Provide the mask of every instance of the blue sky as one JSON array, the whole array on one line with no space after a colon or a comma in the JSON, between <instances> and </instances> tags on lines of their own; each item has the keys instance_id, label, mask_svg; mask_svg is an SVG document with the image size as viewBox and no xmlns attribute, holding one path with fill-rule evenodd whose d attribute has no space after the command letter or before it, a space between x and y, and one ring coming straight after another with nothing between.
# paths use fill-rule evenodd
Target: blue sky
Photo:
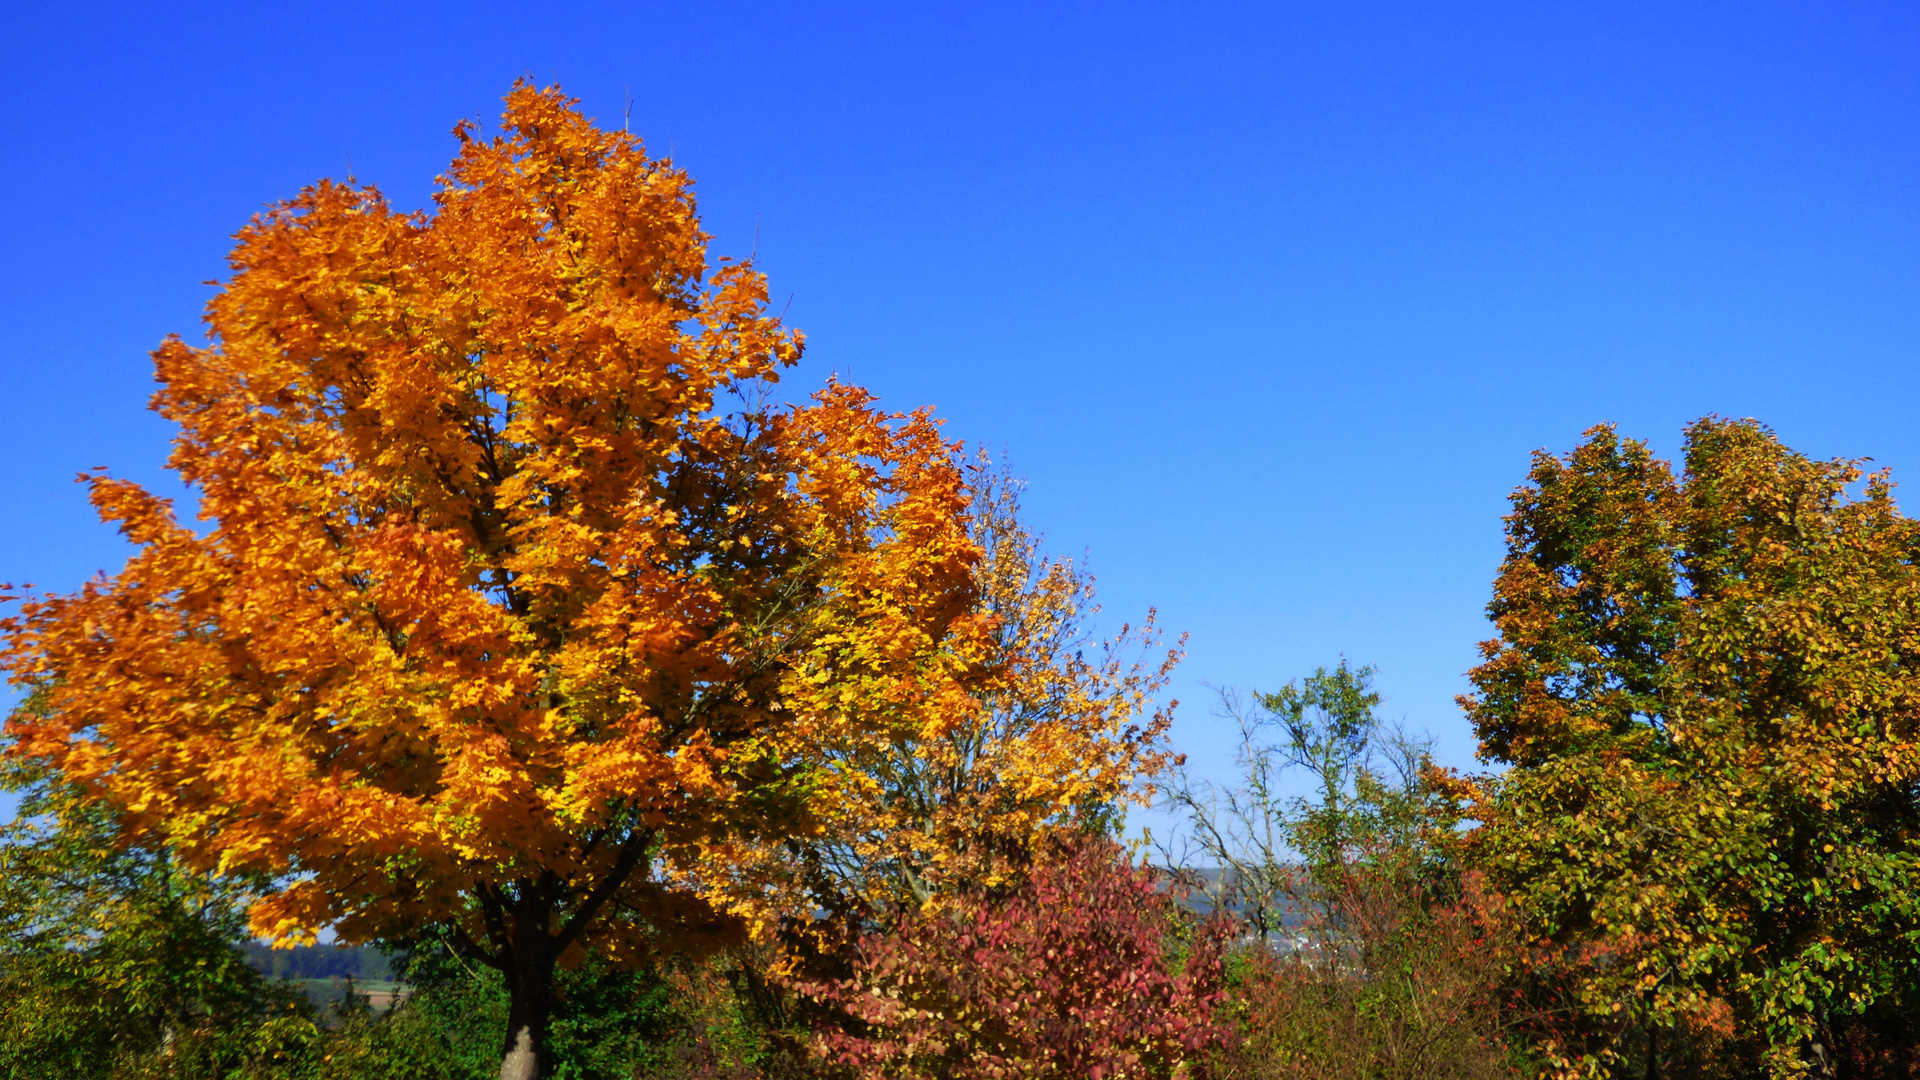
<instances>
[{"instance_id":1,"label":"blue sky","mask_svg":"<svg viewBox=\"0 0 1920 1080\"><path fill-rule=\"evenodd\" d=\"M1587 425L1609 420L1671 454L1684 422L1707 413L1757 417L1812 455L1870 455L1904 477L1920 469L1914 414L1920 293L1920 7L1840 3L1563 4L544 4L8 5L0 15L0 80L11 117L0 187L0 442L0 578L66 590L125 557L70 479L92 465L163 486L167 428L146 409L149 350L170 330L192 333L233 231L263 204L350 169L404 206L423 206L462 116L490 122L515 76L560 83L606 123L622 122L694 174L718 253L758 252L778 300L813 343L794 389L842 371L900 407L935 404L954 436L995 448L1029 478L1028 514L1058 552L1089 554L1114 622L1157 606L1167 627L1191 633L1177 738L1204 771L1219 771L1226 751L1205 683L1271 687L1342 655L1379 665L1389 713L1435 732L1444 759L1470 765L1473 740L1457 710L1501 546L1500 515L1534 448L1568 449Z\"/></svg>"}]
</instances>

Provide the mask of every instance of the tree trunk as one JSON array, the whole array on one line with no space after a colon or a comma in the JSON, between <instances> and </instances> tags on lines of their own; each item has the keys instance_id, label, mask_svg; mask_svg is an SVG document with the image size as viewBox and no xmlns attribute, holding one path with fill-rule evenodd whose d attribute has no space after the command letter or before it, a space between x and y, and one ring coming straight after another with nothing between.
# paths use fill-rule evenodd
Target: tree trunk
<instances>
[{"instance_id":1,"label":"tree trunk","mask_svg":"<svg viewBox=\"0 0 1920 1080\"><path fill-rule=\"evenodd\" d=\"M510 1000L507 1035L502 1051L499 1080L539 1080L547 1074L550 1063L547 1044L548 1024L555 1001L553 978L556 958L553 950L544 943L529 943L532 947L515 948L505 971Z\"/></svg>"},{"instance_id":2,"label":"tree trunk","mask_svg":"<svg viewBox=\"0 0 1920 1080\"><path fill-rule=\"evenodd\" d=\"M564 885L550 874L537 881L518 881L512 902L499 888L484 889L480 895L492 939L500 946L494 962L505 975L510 1000L507 1035L502 1050L499 1080L543 1080L549 1071L548 1024L556 1002L554 976L559 956L574 942L612 894L642 865L654 834L650 828L631 833L621 842L613 869L589 890L555 934L556 895L565 897Z\"/></svg>"}]
</instances>

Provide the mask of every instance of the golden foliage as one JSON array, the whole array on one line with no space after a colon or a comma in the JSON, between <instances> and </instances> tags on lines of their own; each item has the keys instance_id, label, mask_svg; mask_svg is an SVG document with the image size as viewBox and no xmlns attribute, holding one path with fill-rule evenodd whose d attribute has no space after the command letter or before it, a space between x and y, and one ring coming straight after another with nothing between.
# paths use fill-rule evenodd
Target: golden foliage
<instances>
[{"instance_id":1,"label":"golden foliage","mask_svg":"<svg viewBox=\"0 0 1920 1080\"><path fill-rule=\"evenodd\" d=\"M950 714L946 727L922 729L888 743L837 748L836 756L862 797L835 801L830 823L797 861L775 849L763 853L763 864L783 868L790 891L809 890L814 902L875 908L923 903L958 886L998 884L1033 851L1036 838L1054 831L1108 828L1128 803L1151 799L1151 781L1171 760L1164 741L1174 702L1156 709L1154 701L1179 657L1177 648L1155 658L1157 639L1152 612L1142 628L1123 626L1111 641L1094 641L1086 626L1097 610L1092 579L1069 561L1042 555L1039 541L1019 520L1018 481L981 458L970 483L969 532L982 556L973 569L978 611L990 628L993 663L973 685L973 707Z\"/></svg>"},{"instance_id":2,"label":"golden foliage","mask_svg":"<svg viewBox=\"0 0 1920 1080\"><path fill-rule=\"evenodd\" d=\"M156 352L157 409L181 429L169 464L198 492L201 528L177 520L169 503L127 481L91 476L92 501L138 548L124 570L70 595L36 598L5 624L4 662L18 680L45 688L46 712L11 721L21 749L112 798L135 829L161 834L191 867L272 874L281 885L251 910L254 932L293 942L331 925L351 941L446 924L498 964L535 971L591 942L618 960L663 935L682 945L742 928L687 877L692 868L741 864L772 840L810 835L870 794L860 765L965 728L1003 679L993 621L979 600L982 548L969 533L964 463L927 414L885 414L863 390L834 383L805 407L773 408L764 390L800 355L803 339L766 312L766 281L746 263L708 264L688 177L623 133L598 130L561 94L520 85L508 96L502 136L482 141L468 124L430 213L398 213L372 188L323 181L240 231L228 280L207 310L208 346L171 339ZM1055 767L1038 753L1008 774L1016 779Z\"/></svg>"}]
</instances>

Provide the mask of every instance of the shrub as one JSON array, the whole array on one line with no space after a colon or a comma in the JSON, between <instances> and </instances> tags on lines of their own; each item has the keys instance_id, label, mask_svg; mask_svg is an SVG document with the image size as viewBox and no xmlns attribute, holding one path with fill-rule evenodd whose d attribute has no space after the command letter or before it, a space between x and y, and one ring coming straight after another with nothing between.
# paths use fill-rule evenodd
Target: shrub
<instances>
[{"instance_id":1,"label":"shrub","mask_svg":"<svg viewBox=\"0 0 1920 1080\"><path fill-rule=\"evenodd\" d=\"M968 890L905 916L889 931L864 934L851 945L852 977L805 982L798 989L838 1012L838 1022L820 1026L815 1051L864 1080L919 1078L1071 1077L1077 1080L1208 1075L1210 1057L1226 1045L1231 1030L1217 1015L1223 996L1223 922L1196 923L1180 906L1165 877L1134 865L1111 840L1089 838L1063 844L1009 888Z\"/></svg>"},{"instance_id":2,"label":"shrub","mask_svg":"<svg viewBox=\"0 0 1920 1080\"><path fill-rule=\"evenodd\" d=\"M1377 864L1352 867L1283 949L1261 939L1234 954L1232 1010L1245 1035L1223 1059L1218 1072L1230 1080L1475 1080L1522 1075L1521 1063L1508 1049L1509 1030L1530 1011L1513 996L1508 977L1518 945L1499 902L1468 877L1449 903L1437 903L1431 889L1402 874L1384 873Z\"/></svg>"}]
</instances>

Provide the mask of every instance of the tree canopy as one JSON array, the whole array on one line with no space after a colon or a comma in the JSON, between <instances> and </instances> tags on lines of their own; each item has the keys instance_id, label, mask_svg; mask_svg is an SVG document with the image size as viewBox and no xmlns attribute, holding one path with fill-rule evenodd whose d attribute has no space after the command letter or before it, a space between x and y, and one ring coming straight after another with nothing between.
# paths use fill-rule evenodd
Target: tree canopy
<instances>
[{"instance_id":1,"label":"tree canopy","mask_svg":"<svg viewBox=\"0 0 1920 1080\"><path fill-rule=\"evenodd\" d=\"M1486 784L1472 853L1523 910L1544 954L1577 972L1583 1020L1563 1059L1600 1068L1622 1023L1761 1037L1761 1053L1779 1073L1829 1069L1841 1030L1857 1049L1914 1017L1920 962L1920 524L1898 512L1890 479L1849 460L1817 461L1790 450L1759 423L1708 418L1688 427L1681 475L1609 427L1596 428L1565 458L1540 453L1507 521L1508 548L1490 610L1500 637L1485 644L1467 707L1487 758L1512 767Z\"/></svg>"}]
</instances>

